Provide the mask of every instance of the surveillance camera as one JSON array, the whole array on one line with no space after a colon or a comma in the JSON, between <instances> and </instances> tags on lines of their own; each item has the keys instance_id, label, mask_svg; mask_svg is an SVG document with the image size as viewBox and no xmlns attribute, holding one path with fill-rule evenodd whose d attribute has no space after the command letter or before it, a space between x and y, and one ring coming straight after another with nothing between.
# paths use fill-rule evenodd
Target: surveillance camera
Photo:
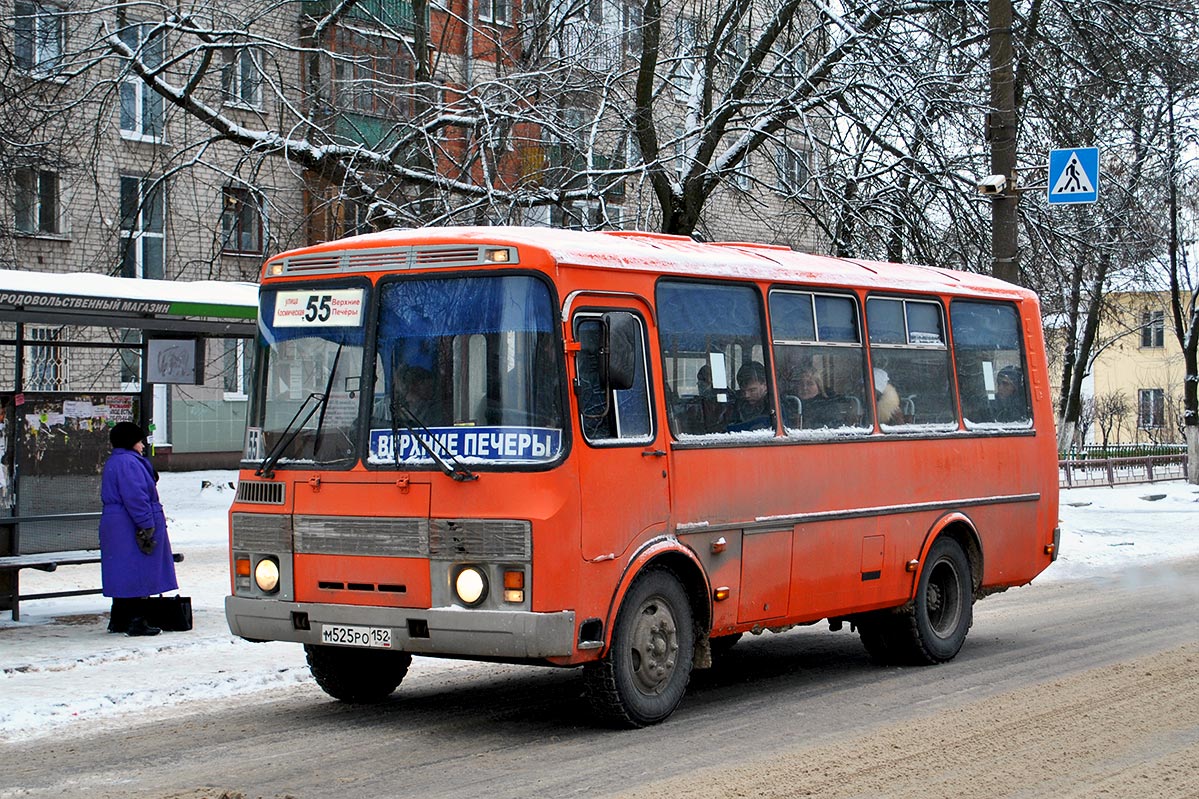
<instances>
[{"instance_id":1,"label":"surveillance camera","mask_svg":"<svg viewBox=\"0 0 1199 799\"><path fill-rule=\"evenodd\" d=\"M1005 175L995 174L982 179L978 184L978 189L980 193L990 195L996 195L1001 194L1005 191L1008 181Z\"/></svg>"}]
</instances>

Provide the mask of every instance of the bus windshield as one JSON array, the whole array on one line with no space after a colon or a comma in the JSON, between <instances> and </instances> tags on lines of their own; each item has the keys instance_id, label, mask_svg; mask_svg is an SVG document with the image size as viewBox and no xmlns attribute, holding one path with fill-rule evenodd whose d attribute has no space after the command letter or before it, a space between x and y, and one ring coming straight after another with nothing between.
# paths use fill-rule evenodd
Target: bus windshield
<instances>
[{"instance_id":1,"label":"bus windshield","mask_svg":"<svg viewBox=\"0 0 1199 799\"><path fill-rule=\"evenodd\" d=\"M542 281L525 275L393 279L380 284L372 411L370 416L368 463L382 467L442 466L438 461L460 464L533 464L554 461L562 450L562 377L564 369L561 347L555 345L554 309L549 290Z\"/></svg>"},{"instance_id":2,"label":"bus windshield","mask_svg":"<svg viewBox=\"0 0 1199 799\"><path fill-rule=\"evenodd\" d=\"M260 365L256 395L247 425L245 459L267 467L274 463L304 465L350 465L356 456L359 427L359 397L363 359L366 288L315 288L262 290L260 301L259 326Z\"/></svg>"}]
</instances>

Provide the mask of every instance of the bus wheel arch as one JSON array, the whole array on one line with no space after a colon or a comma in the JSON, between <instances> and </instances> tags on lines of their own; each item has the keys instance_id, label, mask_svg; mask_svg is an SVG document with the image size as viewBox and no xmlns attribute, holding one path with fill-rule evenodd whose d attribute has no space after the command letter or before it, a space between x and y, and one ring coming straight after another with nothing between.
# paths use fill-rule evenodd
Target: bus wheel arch
<instances>
[{"instance_id":1,"label":"bus wheel arch","mask_svg":"<svg viewBox=\"0 0 1199 799\"><path fill-rule=\"evenodd\" d=\"M931 527L922 548L920 559L921 565L925 562L933 546L939 537L944 536L956 541L966 556L970 569L973 593L976 600L983 597L982 583L984 555L980 537L972 520L962 512L953 512L942 517ZM912 590L914 599L915 583Z\"/></svg>"}]
</instances>

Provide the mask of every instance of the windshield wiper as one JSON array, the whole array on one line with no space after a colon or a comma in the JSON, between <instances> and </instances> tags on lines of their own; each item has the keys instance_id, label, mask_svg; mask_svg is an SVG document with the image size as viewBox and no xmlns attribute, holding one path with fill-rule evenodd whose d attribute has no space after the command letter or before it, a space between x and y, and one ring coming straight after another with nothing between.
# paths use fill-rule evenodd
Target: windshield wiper
<instances>
[{"instance_id":1,"label":"windshield wiper","mask_svg":"<svg viewBox=\"0 0 1199 799\"><path fill-rule=\"evenodd\" d=\"M406 419L403 425L421 447L446 475L459 482L477 481L478 475L465 466L440 443L424 423L401 399L393 386L390 397L392 448L396 467L400 467L398 440L399 429L397 423L398 411L402 411ZM441 448L449 458L452 464L436 452L424 436Z\"/></svg>"},{"instance_id":2,"label":"windshield wiper","mask_svg":"<svg viewBox=\"0 0 1199 799\"><path fill-rule=\"evenodd\" d=\"M295 414L283 430L280 438L255 471L256 476L273 477L272 469L287 446L291 444L314 414L326 406L329 394L314 393L308 395ZM307 413L303 413L307 407Z\"/></svg>"}]
</instances>

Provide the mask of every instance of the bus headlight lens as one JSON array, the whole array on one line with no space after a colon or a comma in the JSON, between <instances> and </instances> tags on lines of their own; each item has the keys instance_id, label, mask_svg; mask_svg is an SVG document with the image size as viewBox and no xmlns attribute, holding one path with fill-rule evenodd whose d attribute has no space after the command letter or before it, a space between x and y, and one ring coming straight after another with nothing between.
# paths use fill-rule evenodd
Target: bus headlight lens
<instances>
[{"instance_id":1,"label":"bus headlight lens","mask_svg":"<svg viewBox=\"0 0 1199 799\"><path fill-rule=\"evenodd\" d=\"M279 582L279 567L276 561L272 558L262 558L256 565L254 571L254 579L258 588L265 593L272 593L277 589Z\"/></svg>"},{"instance_id":2,"label":"bus headlight lens","mask_svg":"<svg viewBox=\"0 0 1199 799\"><path fill-rule=\"evenodd\" d=\"M467 566L460 569L454 579L454 590L460 602L469 607L478 606L487 595L487 581L483 572L478 568L471 566Z\"/></svg>"}]
</instances>

